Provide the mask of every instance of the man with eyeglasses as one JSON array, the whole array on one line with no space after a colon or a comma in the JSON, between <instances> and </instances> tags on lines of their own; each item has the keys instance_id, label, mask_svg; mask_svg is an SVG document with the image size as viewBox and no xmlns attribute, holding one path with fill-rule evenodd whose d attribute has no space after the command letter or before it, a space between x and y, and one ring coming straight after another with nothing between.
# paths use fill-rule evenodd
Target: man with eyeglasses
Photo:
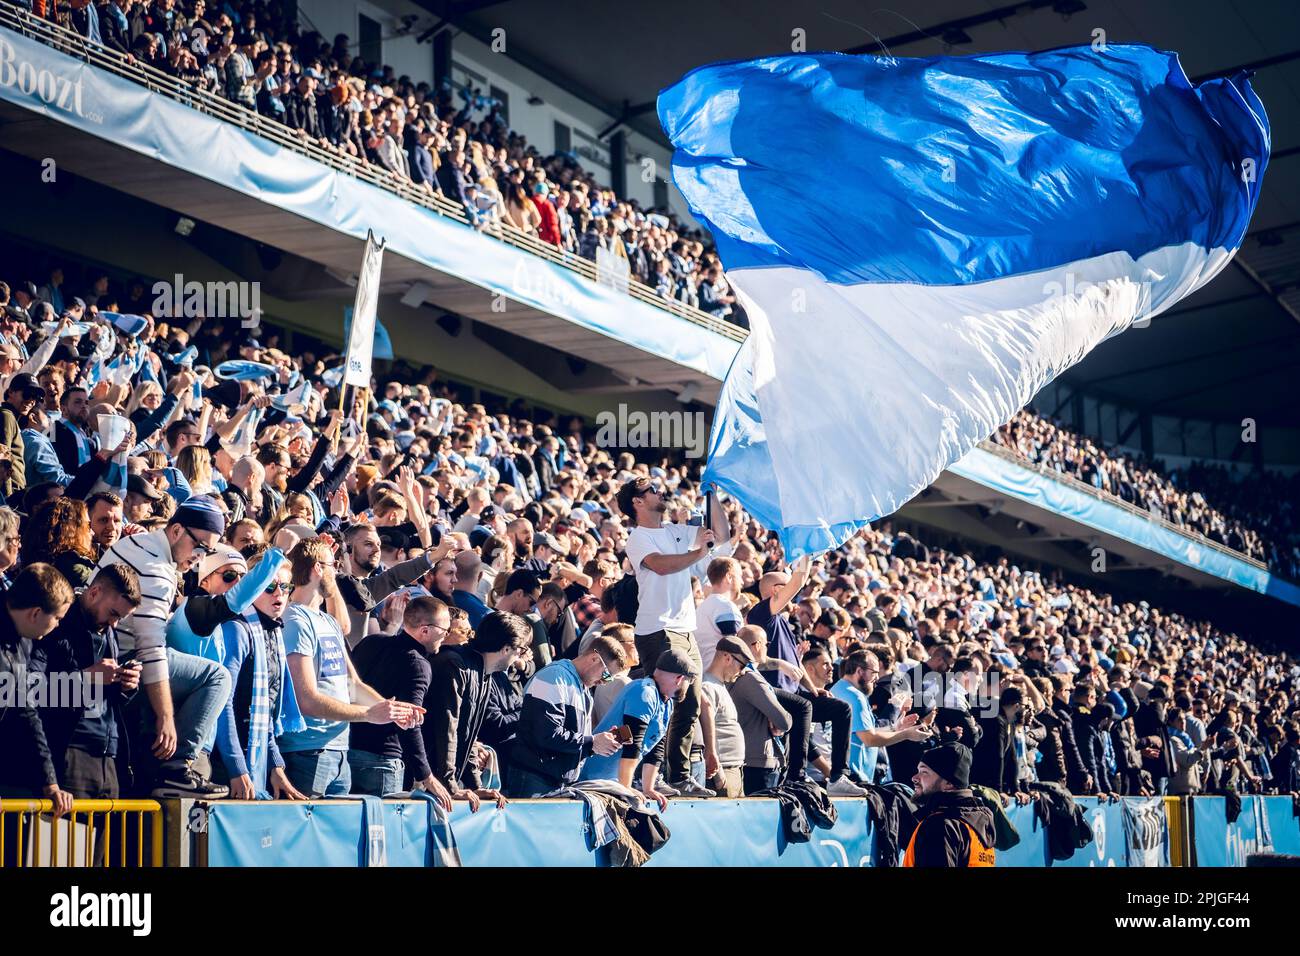
<instances>
[{"instance_id":1,"label":"man with eyeglasses","mask_svg":"<svg viewBox=\"0 0 1300 956\"><path fill-rule=\"evenodd\" d=\"M597 734L592 733L592 688L610 681L627 666L623 648L612 638L604 635L594 638L587 650L572 660L561 660L539 670L525 688L523 705L506 777L507 793L512 798L538 797L576 782L586 759L593 754L607 758L618 752L622 747L613 728Z\"/></svg>"},{"instance_id":2,"label":"man with eyeglasses","mask_svg":"<svg viewBox=\"0 0 1300 956\"><path fill-rule=\"evenodd\" d=\"M681 651L693 664L693 674L683 699L674 710L665 745L666 757L665 778L669 787L686 797L712 796L712 792L696 783L689 774L692 731L700 712L700 676L703 671L700 650L696 642L697 614L691 582L692 572L703 578L703 566L710 557L722 557L731 552L724 543L730 536L728 515L710 493L713 528L664 522L668 497L661 483L648 478L634 478L622 485L617 496L618 505L633 526L624 549L638 586L638 609L634 626L639 659L649 666L669 650Z\"/></svg>"},{"instance_id":3,"label":"man with eyeglasses","mask_svg":"<svg viewBox=\"0 0 1300 956\"><path fill-rule=\"evenodd\" d=\"M194 765L203 743L211 738L230 689L229 675L220 664L167 646L166 627L173 610L183 573L215 551L225 527L224 514L209 497L196 495L177 508L165 528L121 538L105 550L98 567L126 563L140 578L141 604L117 626L123 658L140 661L143 691L133 701L147 745L132 751L138 755L150 754L161 763L157 773L158 792L168 796L208 798L224 796L228 788L211 783ZM136 767L138 780L150 776L144 766Z\"/></svg>"},{"instance_id":4,"label":"man with eyeglasses","mask_svg":"<svg viewBox=\"0 0 1300 956\"><path fill-rule=\"evenodd\" d=\"M422 707L431 679L430 658L438 653L451 627L448 605L434 596L413 597L405 607L401 630L393 636L378 634L363 639L351 653L359 677L384 697ZM417 725L404 729L392 723L383 725L361 724L353 728L348 758L352 776L352 792L383 797L404 791L413 783L419 783L450 811L451 798L442 782L433 773L425 749L423 733Z\"/></svg>"}]
</instances>

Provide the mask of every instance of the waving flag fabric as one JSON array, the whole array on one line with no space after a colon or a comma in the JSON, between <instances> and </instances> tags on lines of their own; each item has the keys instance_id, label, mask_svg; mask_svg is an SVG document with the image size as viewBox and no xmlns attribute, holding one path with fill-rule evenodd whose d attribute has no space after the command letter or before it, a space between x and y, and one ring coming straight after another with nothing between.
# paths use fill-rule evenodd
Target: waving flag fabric
<instances>
[{"instance_id":1,"label":"waving flag fabric","mask_svg":"<svg viewBox=\"0 0 1300 956\"><path fill-rule=\"evenodd\" d=\"M1243 76L1191 85L1175 55L1139 46L1110 46L1100 53L1089 48L925 59L808 54L712 65L694 71L658 97L659 118L674 145L673 178L694 211L713 233L728 277L751 319L751 332L727 376L716 415L705 479L732 493L761 521L780 532L788 558L833 548L867 522L898 509L1098 343L1158 314L1214 277L1238 248L1257 200L1270 146L1266 114Z\"/></svg>"},{"instance_id":2,"label":"waving flag fabric","mask_svg":"<svg viewBox=\"0 0 1300 956\"><path fill-rule=\"evenodd\" d=\"M241 381L274 380L278 374L278 370L275 366L246 360L227 360L218 365L213 371L216 378L220 380L236 380Z\"/></svg>"}]
</instances>

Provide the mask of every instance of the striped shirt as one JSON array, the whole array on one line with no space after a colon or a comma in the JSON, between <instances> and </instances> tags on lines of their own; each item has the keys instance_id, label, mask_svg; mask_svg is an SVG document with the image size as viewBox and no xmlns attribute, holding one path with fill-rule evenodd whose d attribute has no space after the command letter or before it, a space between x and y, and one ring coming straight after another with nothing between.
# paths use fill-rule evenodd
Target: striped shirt
<instances>
[{"instance_id":1,"label":"striped shirt","mask_svg":"<svg viewBox=\"0 0 1300 956\"><path fill-rule=\"evenodd\" d=\"M126 564L137 572L142 598L140 605L118 624L117 635L124 654L132 654L142 665L141 682L146 685L168 680L165 633L167 623L172 615L177 594L179 573L174 562L165 529L121 538L106 550L98 564L99 568L118 563Z\"/></svg>"}]
</instances>

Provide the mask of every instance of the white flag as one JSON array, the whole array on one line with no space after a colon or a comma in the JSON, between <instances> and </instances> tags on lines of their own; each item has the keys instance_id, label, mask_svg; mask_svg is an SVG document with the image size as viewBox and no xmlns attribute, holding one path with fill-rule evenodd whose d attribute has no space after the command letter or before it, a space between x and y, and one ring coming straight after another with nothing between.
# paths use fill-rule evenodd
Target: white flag
<instances>
[{"instance_id":1,"label":"white flag","mask_svg":"<svg viewBox=\"0 0 1300 956\"><path fill-rule=\"evenodd\" d=\"M372 357L377 311L377 304L384 246L382 242L376 243L373 232L368 231L363 262L358 278L349 340L346 354L344 383L368 388L371 380Z\"/></svg>"}]
</instances>

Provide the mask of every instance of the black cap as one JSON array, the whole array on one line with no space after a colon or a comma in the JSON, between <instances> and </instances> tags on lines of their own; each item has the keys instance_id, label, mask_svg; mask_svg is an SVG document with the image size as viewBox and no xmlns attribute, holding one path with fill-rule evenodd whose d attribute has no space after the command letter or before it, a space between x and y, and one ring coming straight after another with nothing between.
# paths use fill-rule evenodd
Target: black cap
<instances>
[{"instance_id":1,"label":"black cap","mask_svg":"<svg viewBox=\"0 0 1300 956\"><path fill-rule=\"evenodd\" d=\"M19 373L10 380L7 391L20 391L26 396L35 397L38 402L45 398L45 390L30 373Z\"/></svg>"},{"instance_id":2,"label":"black cap","mask_svg":"<svg viewBox=\"0 0 1300 956\"><path fill-rule=\"evenodd\" d=\"M65 362L80 362L78 354L69 344L61 342L56 346L51 354L49 361L52 363Z\"/></svg>"},{"instance_id":3,"label":"black cap","mask_svg":"<svg viewBox=\"0 0 1300 956\"><path fill-rule=\"evenodd\" d=\"M165 496L152 483L148 481L141 475L132 475L128 478L127 489L128 493L133 492L144 496L154 501L160 500Z\"/></svg>"},{"instance_id":4,"label":"black cap","mask_svg":"<svg viewBox=\"0 0 1300 956\"><path fill-rule=\"evenodd\" d=\"M694 665L689 656L680 650L670 648L662 653L655 663L655 670L685 676L692 679L697 676Z\"/></svg>"},{"instance_id":5,"label":"black cap","mask_svg":"<svg viewBox=\"0 0 1300 956\"><path fill-rule=\"evenodd\" d=\"M921 755L919 762L925 765L937 775L953 784L958 789L969 789L972 758L972 752L969 747L957 742L948 742L932 748Z\"/></svg>"}]
</instances>

